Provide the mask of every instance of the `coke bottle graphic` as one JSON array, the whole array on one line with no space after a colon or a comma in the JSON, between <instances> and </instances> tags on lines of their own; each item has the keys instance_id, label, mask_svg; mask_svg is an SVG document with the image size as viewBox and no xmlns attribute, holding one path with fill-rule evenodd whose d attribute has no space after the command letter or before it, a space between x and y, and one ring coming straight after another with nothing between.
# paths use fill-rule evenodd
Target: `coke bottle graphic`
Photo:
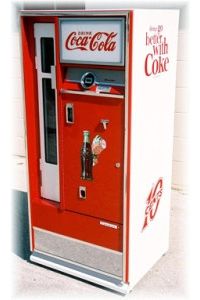
<instances>
[{"instance_id":1,"label":"coke bottle graphic","mask_svg":"<svg viewBox=\"0 0 200 300\"><path fill-rule=\"evenodd\" d=\"M81 151L81 170L82 168L81 174L81 178L85 180L91 180L93 179L92 172L93 160L93 156L91 147L90 142L90 132L86 130L84 131L83 132L83 143Z\"/></svg>"}]
</instances>

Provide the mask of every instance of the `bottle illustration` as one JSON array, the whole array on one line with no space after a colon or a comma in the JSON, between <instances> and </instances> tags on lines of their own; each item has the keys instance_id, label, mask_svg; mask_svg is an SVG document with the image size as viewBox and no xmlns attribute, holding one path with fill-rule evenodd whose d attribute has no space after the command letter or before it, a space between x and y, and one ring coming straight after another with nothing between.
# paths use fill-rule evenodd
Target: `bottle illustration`
<instances>
[{"instance_id":1,"label":"bottle illustration","mask_svg":"<svg viewBox=\"0 0 200 300\"><path fill-rule=\"evenodd\" d=\"M83 132L83 144L81 150L81 178L85 180L92 180L93 178L92 174L93 162L93 156L91 147L90 142L90 132L86 130L84 131Z\"/></svg>"}]
</instances>

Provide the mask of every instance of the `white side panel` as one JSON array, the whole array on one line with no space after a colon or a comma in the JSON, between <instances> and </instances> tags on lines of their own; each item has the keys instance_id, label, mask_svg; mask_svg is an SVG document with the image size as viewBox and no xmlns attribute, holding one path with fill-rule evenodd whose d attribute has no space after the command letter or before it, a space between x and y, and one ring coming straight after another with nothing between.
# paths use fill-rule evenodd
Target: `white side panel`
<instances>
[{"instance_id":1,"label":"white side panel","mask_svg":"<svg viewBox=\"0 0 200 300\"><path fill-rule=\"evenodd\" d=\"M173 130L176 64L178 25L178 20L179 12L176 10L134 10L133 41L133 49L132 108L131 158L130 223L129 250L129 281L131 286L135 285L140 279L168 249L170 197L173 138ZM145 73L145 59L149 53L147 74L151 73L151 65L153 60L166 59L166 64L159 67L163 72L147 76ZM147 207L147 199L152 188L154 188L160 177L163 181L163 186L159 185L155 194L160 193L157 198L152 199L152 209ZM148 224L143 231L144 220L146 215ZM157 62L154 62L154 71L156 70ZM156 206L159 199L160 198L159 204L156 212ZM158 51L157 55L154 51ZM154 214L155 217L151 219Z\"/></svg>"}]
</instances>

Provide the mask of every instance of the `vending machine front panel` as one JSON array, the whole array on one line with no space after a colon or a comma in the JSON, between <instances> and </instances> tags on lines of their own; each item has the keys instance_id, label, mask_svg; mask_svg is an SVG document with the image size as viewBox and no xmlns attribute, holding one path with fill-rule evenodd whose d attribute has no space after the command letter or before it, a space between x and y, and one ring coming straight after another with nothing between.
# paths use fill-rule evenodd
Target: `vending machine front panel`
<instances>
[{"instance_id":1,"label":"vending machine front panel","mask_svg":"<svg viewBox=\"0 0 200 300\"><path fill-rule=\"evenodd\" d=\"M27 116L27 123L30 128L28 135L28 145L32 142L38 151L36 156L29 146L30 169L37 169L37 176L31 180L31 190L35 190L35 195L31 199L32 238L32 242L35 249L51 252L49 247L40 242L42 235L37 233L41 230L96 245L108 249L116 251L122 255L123 243L123 227L124 143L125 81L124 52L124 45L118 44L118 57L121 62L118 66L109 64L104 66L101 59L100 65L92 63L89 67L79 62L75 65L63 63L60 56L60 29L58 17L24 17L22 22L24 30L24 40L33 37L35 51L29 55L29 46L24 58L27 62L25 71L27 75L30 62L35 68L35 81L31 81L26 87L28 98L32 87L36 94L32 103L26 100ZM88 137L88 142L90 149L90 162L91 176L87 175L86 159L83 154L84 150L84 132ZM119 40L124 39L125 34L124 17L116 18L117 28L120 28ZM93 22L99 26L104 26L107 19L111 25L113 19L107 18L88 19L88 23ZM102 38L104 45L116 41L103 34ZM103 57L107 50L103 49L98 58ZM31 106L33 103L35 107L33 123L32 120L33 110ZM36 182L40 185L39 190L35 189ZM87 33L82 28L82 33Z\"/></svg>"}]
</instances>

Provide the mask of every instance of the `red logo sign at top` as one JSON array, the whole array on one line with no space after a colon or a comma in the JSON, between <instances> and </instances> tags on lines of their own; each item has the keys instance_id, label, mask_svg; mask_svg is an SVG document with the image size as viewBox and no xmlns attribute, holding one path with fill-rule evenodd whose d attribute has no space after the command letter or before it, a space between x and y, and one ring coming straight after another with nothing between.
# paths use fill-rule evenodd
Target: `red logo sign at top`
<instances>
[{"instance_id":1,"label":"red logo sign at top","mask_svg":"<svg viewBox=\"0 0 200 300\"><path fill-rule=\"evenodd\" d=\"M65 48L68 50L76 50L78 49L84 51L106 51L111 52L115 50L116 48L116 42L115 37L116 37L118 33L112 32L98 32L94 33L90 32L78 32L74 31L70 33L69 34L65 42Z\"/></svg>"}]
</instances>

